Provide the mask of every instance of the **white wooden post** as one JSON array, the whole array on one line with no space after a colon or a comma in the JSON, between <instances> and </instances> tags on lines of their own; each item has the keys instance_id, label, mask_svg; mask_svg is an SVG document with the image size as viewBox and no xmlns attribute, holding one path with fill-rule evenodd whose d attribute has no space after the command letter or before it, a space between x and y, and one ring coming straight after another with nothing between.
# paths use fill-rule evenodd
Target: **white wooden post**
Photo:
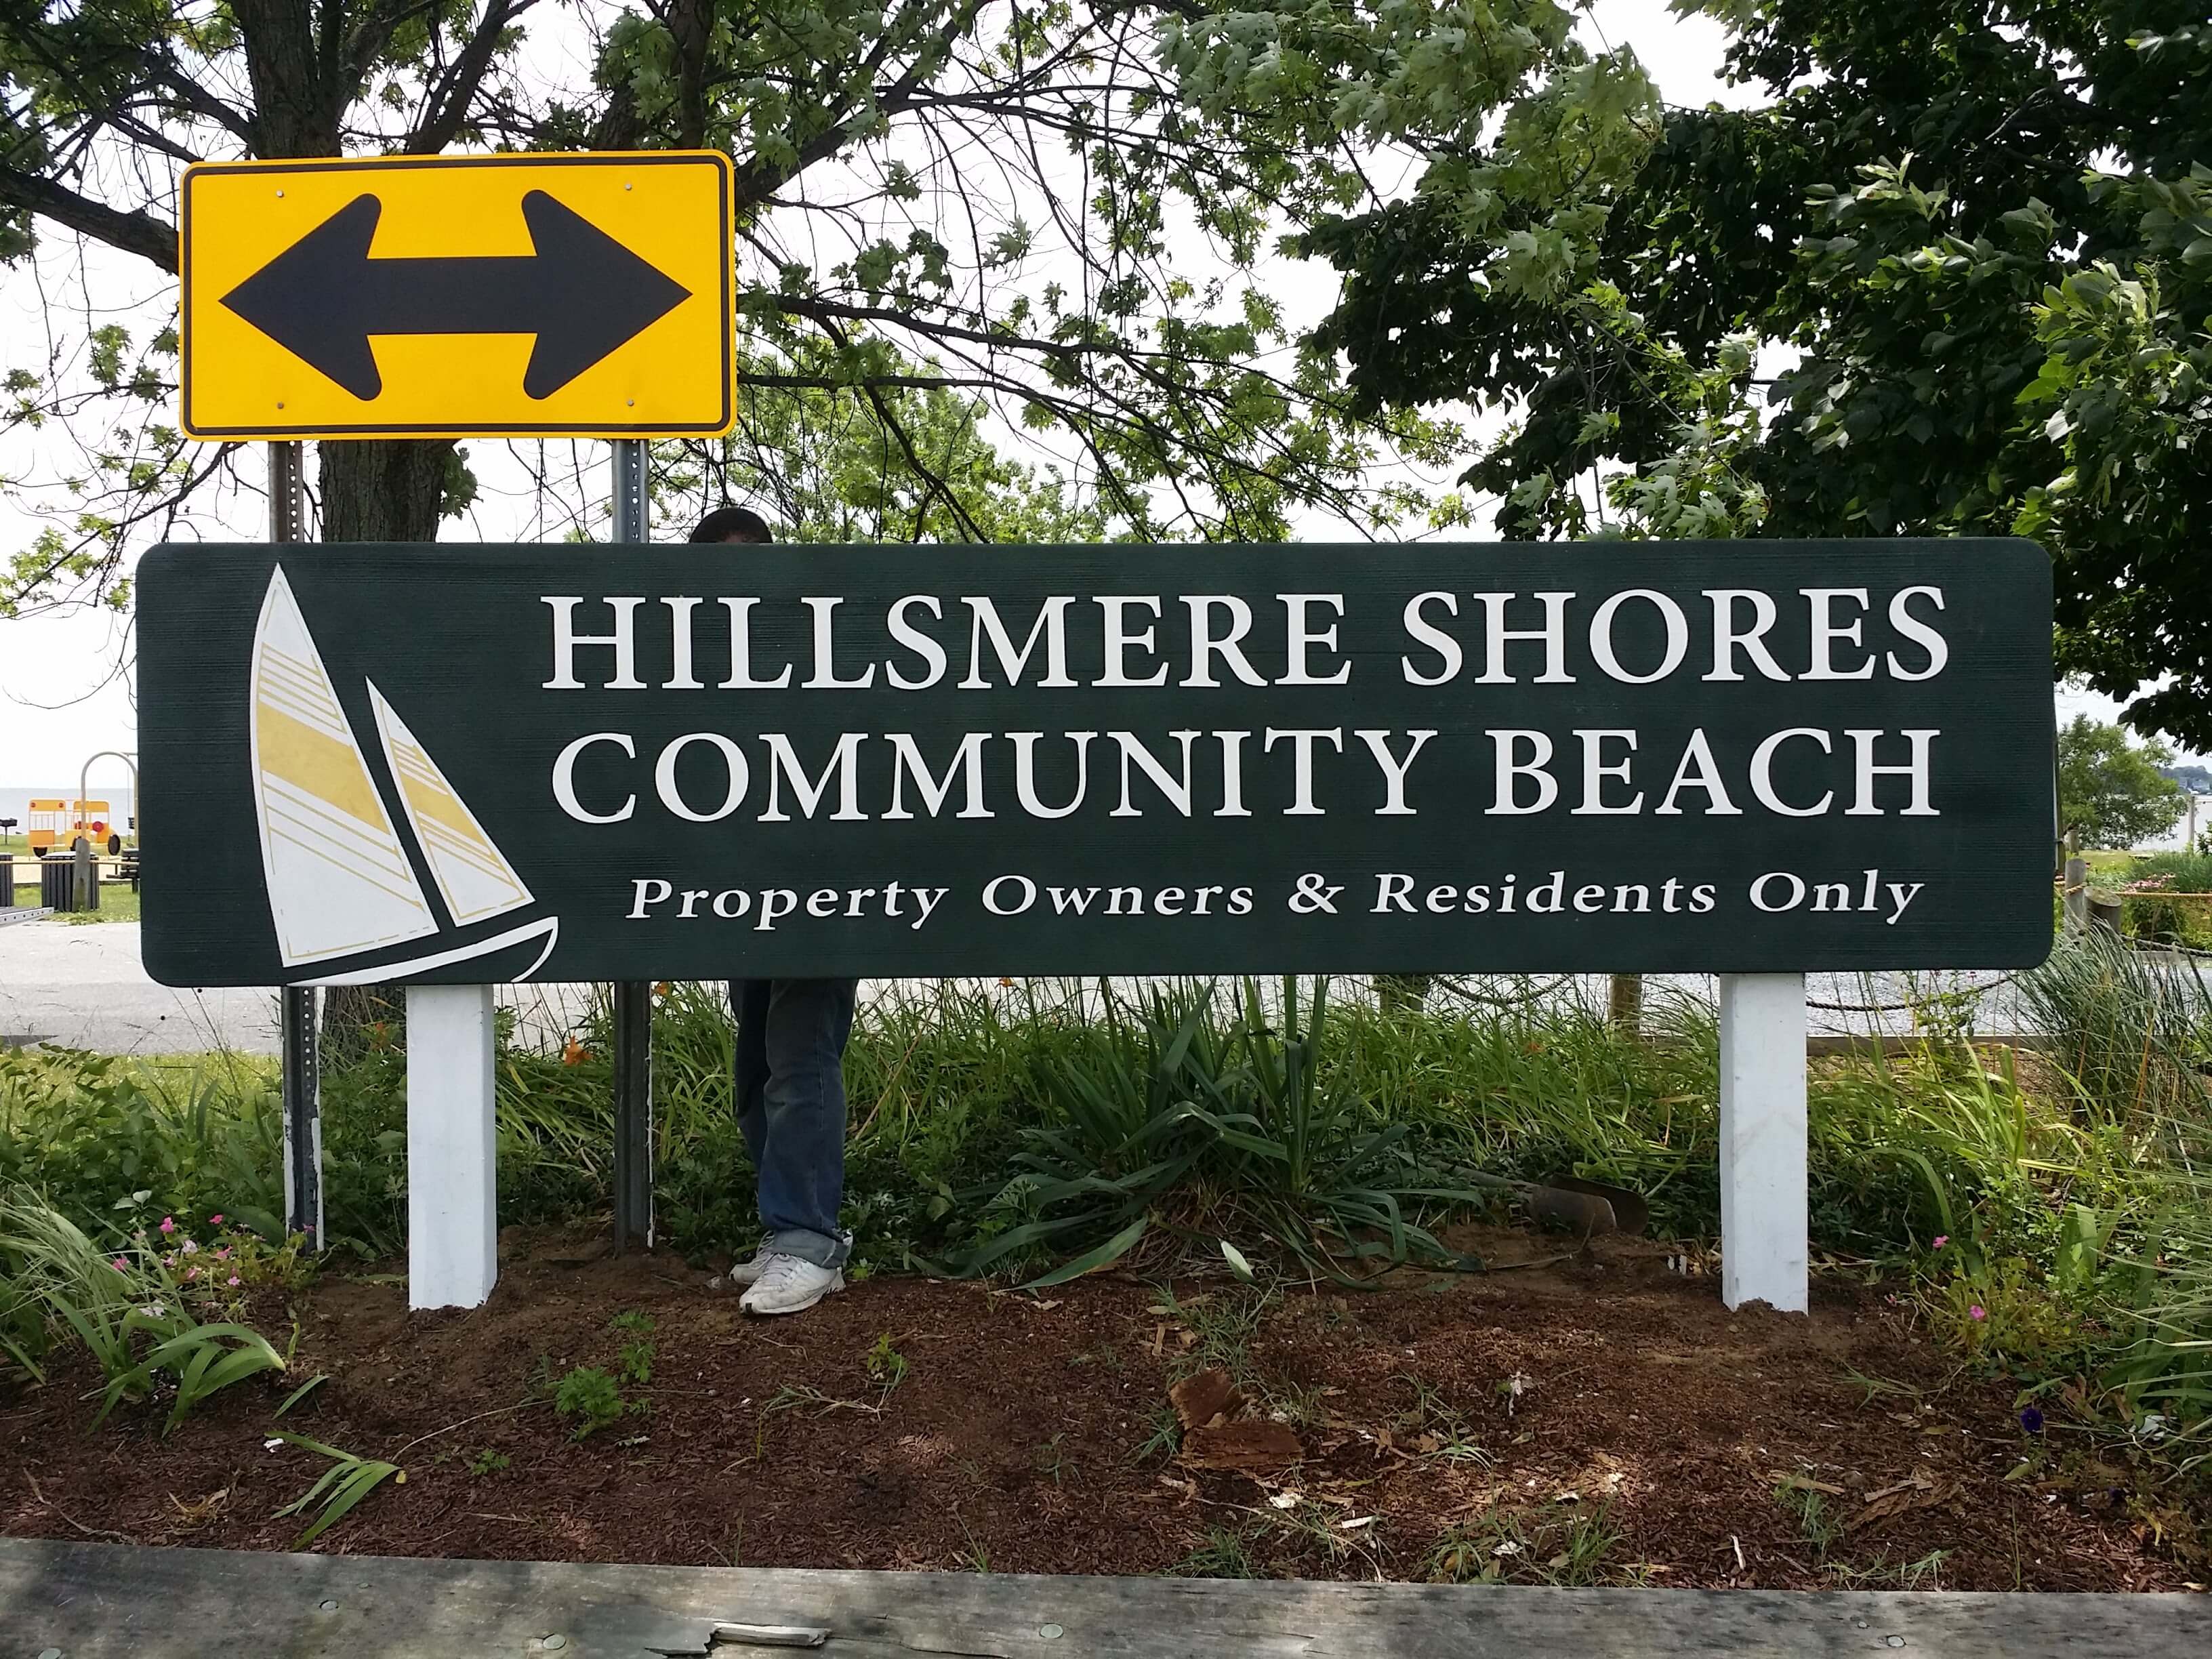
<instances>
[{"instance_id":1,"label":"white wooden post","mask_svg":"<svg viewBox=\"0 0 2212 1659\"><path fill-rule=\"evenodd\" d=\"M1719 975L1720 1154L1723 1304L1731 1310L1759 1300L1783 1312L1803 1312L1808 1309L1808 1236L1805 980L1801 973Z\"/></svg>"},{"instance_id":2,"label":"white wooden post","mask_svg":"<svg viewBox=\"0 0 2212 1659\"><path fill-rule=\"evenodd\" d=\"M487 1300L496 1280L495 1154L493 989L491 986L410 986L406 989L409 1202L409 1297L410 1308L474 1307Z\"/></svg>"}]
</instances>

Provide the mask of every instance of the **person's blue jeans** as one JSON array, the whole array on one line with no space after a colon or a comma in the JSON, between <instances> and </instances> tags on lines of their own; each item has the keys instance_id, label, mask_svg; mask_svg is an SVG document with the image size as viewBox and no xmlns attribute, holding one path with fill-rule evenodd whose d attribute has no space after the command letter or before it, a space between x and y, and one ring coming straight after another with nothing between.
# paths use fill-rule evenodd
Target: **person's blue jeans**
<instances>
[{"instance_id":1,"label":"person's blue jeans","mask_svg":"<svg viewBox=\"0 0 2212 1659\"><path fill-rule=\"evenodd\" d=\"M847 978L732 981L729 989L737 1024L735 1081L738 1120L757 1172L758 1211L767 1249L826 1267L842 1267L849 1255L849 1240L839 1227L848 1106L841 1066L854 1014L857 981Z\"/></svg>"}]
</instances>

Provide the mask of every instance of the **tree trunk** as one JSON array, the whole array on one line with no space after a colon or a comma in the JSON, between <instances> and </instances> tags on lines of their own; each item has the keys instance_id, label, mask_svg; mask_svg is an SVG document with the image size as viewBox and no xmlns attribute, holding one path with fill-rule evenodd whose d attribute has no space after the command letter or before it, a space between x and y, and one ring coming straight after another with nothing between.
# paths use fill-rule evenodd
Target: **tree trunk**
<instances>
[{"instance_id":1,"label":"tree trunk","mask_svg":"<svg viewBox=\"0 0 2212 1659\"><path fill-rule=\"evenodd\" d=\"M1398 1012L1417 1013L1425 1008L1433 976L1427 974L1401 973L1378 973L1372 975L1372 983L1377 994L1380 1008L1386 1014Z\"/></svg>"},{"instance_id":2,"label":"tree trunk","mask_svg":"<svg viewBox=\"0 0 2212 1659\"><path fill-rule=\"evenodd\" d=\"M1610 976L1609 996L1609 1018L1613 1026L1626 1035L1634 1036L1640 1033L1644 997L1643 976L1639 974L1615 974Z\"/></svg>"},{"instance_id":3,"label":"tree trunk","mask_svg":"<svg viewBox=\"0 0 2212 1659\"><path fill-rule=\"evenodd\" d=\"M426 542L436 539L446 495L453 442L443 441L325 441L319 447L322 540L327 543L376 542Z\"/></svg>"},{"instance_id":4,"label":"tree trunk","mask_svg":"<svg viewBox=\"0 0 2212 1659\"><path fill-rule=\"evenodd\" d=\"M434 542L441 522L453 444L447 441L326 441L319 446L323 542ZM325 995L322 1036L325 1063L341 1065L380 1045L404 1042L404 994L394 987L331 987Z\"/></svg>"}]
</instances>

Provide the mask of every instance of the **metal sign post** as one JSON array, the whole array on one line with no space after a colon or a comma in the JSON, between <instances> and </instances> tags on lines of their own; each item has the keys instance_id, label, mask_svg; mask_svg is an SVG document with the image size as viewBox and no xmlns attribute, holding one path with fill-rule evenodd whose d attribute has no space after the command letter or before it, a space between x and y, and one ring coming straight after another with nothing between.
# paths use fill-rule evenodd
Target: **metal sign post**
<instances>
[{"instance_id":1,"label":"metal sign post","mask_svg":"<svg viewBox=\"0 0 2212 1659\"><path fill-rule=\"evenodd\" d=\"M313 1249L320 1250L324 1241L318 1040L319 995L313 988L288 985L282 988L280 1016L283 1079L285 1228L288 1234L304 1234ZM303 446L295 441L268 443L269 541L281 545L306 542ZM137 775L134 770L134 810L137 803Z\"/></svg>"},{"instance_id":2,"label":"metal sign post","mask_svg":"<svg viewBox=\"0 0 2212 1659\"><path fill-rule=\"evenodd\" d=\"M653 1241L651 1061L651 981L619 981L614 985L614 1066L613 1230L616 1249L652 1248ZM617 440L613 445L613 542L639 544L649 541L649 512L647 486L647 445L641 440Z\"/></svg>"}]
</instances>

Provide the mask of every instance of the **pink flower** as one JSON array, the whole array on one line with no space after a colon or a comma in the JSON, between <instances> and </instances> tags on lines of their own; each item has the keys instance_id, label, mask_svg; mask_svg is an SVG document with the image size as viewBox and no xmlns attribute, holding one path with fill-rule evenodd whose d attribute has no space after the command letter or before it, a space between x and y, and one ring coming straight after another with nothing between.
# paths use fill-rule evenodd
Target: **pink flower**
<instances>
[{"instance_id":1,"label":"pink flower","mask_svg":"<svg viewBox=\"0 0 2212 1659\"><path fill-rule=\"evenodd\" d=\"M188 1282L198 1278L201 1270L196 1267L188 1270L185 1276Z\"/></svg>"},{"instance_id":2,"label":"pink flower","mask_svg":"<svg viewBox=\"0 0 2212 1659\"><path fill-rule=\"evenodd\" d=\"M111 1263L113 1269L119 1273L127 1272L127 1263L124 1258L118 1257Z\"/></svg>"},{"instance_id":3,"label":"pink flower","mask_svg":"<svg viewBox=\"0 0 2212 1659\"><path fill-rule=\"evenodd\" d=\"M240 1279L236 1274L233 1274L227 1281L228 1285L234 1287L240 1285L241 1282Z\"/></svg>"},{"instance_id":4,"label":"pink flower","mask_svg":"<svg viewBox=\"0 0 2212 1659\"><path fill-rule=\"evenodd\" d=\"M1948 1242L1948 1235L1936 1235L1933 1241L1933 1248L1939 1250L1946 1247Z\"/></svg>"},{"instance_id":5,"label":"pink flower","mask_svg":"<svg viewBox=\"0 0 2212 1659\"><path fill-rule=\"evenodd\" d=\"M1986 1317L1985 1310L1980 1304L1973 1304L1968 1310L1970 1319L1978 1322L1984 1321Z\"/></svg>"},{"instance_id":6,"label":"pink flower","mask_svg":"<svg viewBox=\"0 0 2212 1659\"><path fill-rule=\"evenodd\" d=\"M231 1251L228 1246L217 1250L214 1253L216 1261L224 1261L228 1259Z\"/></svg>"},{"instance_id":7,"label":"pink flower","mask_svg":"<svg viewBox=\"0 0 2212 1659\"><path fill-rule=\"evenodd\" d=\"M175 1231L176 1225L173 1217L165 1217L160 1224L159 1231L165 1236L172 1233Z\"/></svg>"},{"instance_id":8,"label":"pink flower","mask_svg":"<svg viewBox=\"0 0 2212 1659\"><path fill-rule=\"evenodd\" d=\"M163 1255L162 1261L165 1267L174 1267L176 1259L175 1254L172 1252Z\"/></svg>"},{"instance_id":9,"label":"pink flower","mask_svg":"<svg viewBox=\"0 0 2212 1659\"><path fill-rule=\"evenodd\" d=\"M224 1218L220 1212L210 1216L210 1224L220 1225L223 1223Z\"/></svg>"}]
</instances>

